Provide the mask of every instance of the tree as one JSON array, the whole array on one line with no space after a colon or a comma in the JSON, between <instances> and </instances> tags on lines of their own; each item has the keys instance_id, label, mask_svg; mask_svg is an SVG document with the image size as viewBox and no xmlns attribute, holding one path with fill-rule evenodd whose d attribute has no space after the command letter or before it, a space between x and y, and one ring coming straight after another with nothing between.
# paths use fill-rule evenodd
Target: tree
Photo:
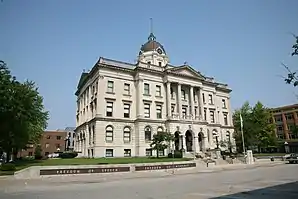
<instances>
[{"instance_id":1,"label":"tree","mask_svg":"<svg viewBox=\"0 0 298 199\"><path fill-rule=\"evenodd\" d=\"M157 132L157 134L154 134L153 137L152 144L151 142L150 147L154 150L156 150L157 154L157 158L159 158L159 151L163 151L167 148L168 148L171 141L174 141L174 136L169 132Z\"/></svg>"},{"instance_id":2,"label":"tree","mask_svg":"<svg viewBox=\"0 0 298 199\"><path fill-rule=\"evenodd\" d=\"M234 112L233 117L235 129L235 135L234 133L237 149L242 152L243 151L242 142L242 134L240 128L240 112L243 119L243 135L245 144L245 148L250 148L252 149L256 147L261 148L265 148L271 146L276 146L275 125L270 123L269 122L271 118L271 114L269 109L263 106L262 102L257 102L254 107L251 107L248 102L245 102L243 106L239 109Z\"/></svg>"},{"instance_id":3,"label":"tree","mask_svg":"<svg viewBox=\"0 0 298 199\"><path fill-rule=\"evenodd\" d=\"M38 90L33 81L26 81L23 83L17 81L15 77L12 76L5 62L0 61L0 129L1 133L0 140L0 144L2 148L7 154L7 161L11 157L11 153L15 155L29 143L27 142L35 143L39 142L40 137L47 125L48 116L48 112L44 110L43 99L39 94Z\"/></svg>"},{"instance_id":4,"label":"tree","mask_svg":"<svg viewBox=\"0 0 298 199\"><path fill-rule=\"evenodd\" d=\"M285 82L288 84L293 84L295 87L298 86L298 78L297 73L292 71L289 67L284 64L283 65L288 72L287 78L285 78ZM295 44L292 47L293 52L290 54L293 56L297 56L298 54L298 36L294 35L293 35L296 40Z\"/></svg>"}]
</instances>

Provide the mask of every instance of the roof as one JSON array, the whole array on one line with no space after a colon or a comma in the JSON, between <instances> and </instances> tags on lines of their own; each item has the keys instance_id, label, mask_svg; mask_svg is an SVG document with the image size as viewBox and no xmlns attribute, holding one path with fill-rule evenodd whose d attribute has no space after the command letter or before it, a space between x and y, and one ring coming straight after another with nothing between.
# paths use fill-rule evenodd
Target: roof
<instances>
[{"instance_id":1,"label":"roof","mask_svg":"<svg viewBox=\"0 0 298 199\"><path fill-rule=\"evenodd\" d=\"M154 51L160 48L161 48L164 54L166 54L164 47L158 42L157 43L156 38L153 33L151 33L148 38L148 41L144 44L142 45L141 50L143 52Z\"/></svg>"}]
</instances>

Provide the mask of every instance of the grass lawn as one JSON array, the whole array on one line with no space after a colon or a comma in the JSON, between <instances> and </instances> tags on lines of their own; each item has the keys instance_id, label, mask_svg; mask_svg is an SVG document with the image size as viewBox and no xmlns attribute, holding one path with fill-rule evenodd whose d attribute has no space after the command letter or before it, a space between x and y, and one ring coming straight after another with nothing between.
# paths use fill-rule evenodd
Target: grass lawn
<instances>
[{"instance_id":1,"label":"grass lawn","mask_svg":"<svg viewBox=\"0 0 298 199\"><path fill-rule=\"evenodd\" d=\"M183 161L187 161L192 159L186 158L159 158L149 157L151 158L145 157L135 157L133 158L96 158L92 159L84 158L60 159L35 160L27 160L17 161L15 162L16 168L16 170L20 170L31 166L46 166L65 165L90 165L111 164L122 164L143 163L151 163L162 162ZM0 171L0 176L3 175L11 175L14 173L10 171Z\"/></svg>"}]
</instances>

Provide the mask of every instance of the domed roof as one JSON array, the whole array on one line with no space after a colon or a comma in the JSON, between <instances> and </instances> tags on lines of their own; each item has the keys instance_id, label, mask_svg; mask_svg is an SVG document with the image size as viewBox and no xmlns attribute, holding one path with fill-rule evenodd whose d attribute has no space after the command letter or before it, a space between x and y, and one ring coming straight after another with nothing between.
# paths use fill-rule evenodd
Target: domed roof
<instances>
[{"instance_id":1,"label":"domed roof","mask_svg":"<svg viewBox=\"0 0 298 199\"><path fill-rule=\"evenodd\" d=\"M155 40L156 38L153 33L151 33L148 38L148 40L143 46L142 44L141 51L143 52L154 51L160 48L163 52L165 55L166 53L164 47L158 42Z\"/></svg>"}]
</instances>

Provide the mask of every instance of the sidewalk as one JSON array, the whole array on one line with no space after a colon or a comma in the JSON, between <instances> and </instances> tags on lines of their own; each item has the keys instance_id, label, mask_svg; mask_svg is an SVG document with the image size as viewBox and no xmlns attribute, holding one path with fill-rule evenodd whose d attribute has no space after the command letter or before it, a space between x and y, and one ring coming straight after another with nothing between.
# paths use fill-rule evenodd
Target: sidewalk
<instances>
[{"instance_id":1,"label":"sidewalk","mask_svg":"<svg viewBox=\"0 0 298 199\"><path fill-rule=\"evenodd\" d=\"M21 185L29 185L33 186L37 185L44 185L50 183L58 186L62 183L98 183L110 181L116 181L124 179L141 178L160 178L169 177L175 175L181 175L205 173L227 171L231 170L244 169L251 169L261 167L270 167L285 164L285 162L278 161L274 162L270 162L266 161L267 162L258 162L252 165L240 164L216 165L217 166L204 167L203 165L192 169L170 169L165 171L163 170L148 171L144 172L124 173L113 173L97 174L93 174L65 176L56 176L42 177L38 179L18 180L11 176L4 177L0 177L0 188L5 187Z\"/></svg>"}]
</instances>

